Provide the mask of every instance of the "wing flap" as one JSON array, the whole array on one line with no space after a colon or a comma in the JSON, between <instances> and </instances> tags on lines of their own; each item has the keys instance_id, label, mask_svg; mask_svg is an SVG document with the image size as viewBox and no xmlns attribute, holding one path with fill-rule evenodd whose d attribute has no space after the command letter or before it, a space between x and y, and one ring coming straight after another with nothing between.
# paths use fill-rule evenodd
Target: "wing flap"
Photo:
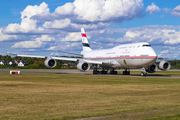
<instances>
[{"instance_id":1,"label":"wing flap","mask_svg":"<svg viewBox=\"0 0 180 120\"><path fill-rule=\"evenodd\" d=\"M79 54L67 52L61 51L56 51L58 52L70 54L74 55L83 56L82 54Z\"/></svg>"},{"instance_id":2,"label":"wing flap","mask_svg":"<svg viewBox=\"0 0 180 120\"><path fill-rule=\"evenodd\" d=\"M102 64L104 62L101 61L89 60L84 59L83 61L93 64Z\"/></svg>"},{"instance_id":3,"label":"wing flap","mask_svg":"<svg viewBox=\"0 0 180 120\"><path fill-rule=\"evenodd\" d=\"M84 61L91 64L109 64L111 63L107 63L102 61L94 60L90 60L79 58L74 58L60 57L50 57L57 60L73 61ZM49 56L43 56L29 55L17 55L16 56L26 57L30 57L41 58L45 58Z\"/></svg>"},{"instance_id":4,"label":"wing flap","mask_svg":"<svg viewBox=\"0 0 180 120\"><path fill-rule=\"evenodd\" d=\"M42 58L46 58L46 56L42 56L30 55L18 55L16 56L25 57L29 57Z\"/></svg>"},{"instance_id":5,"label":"wing flap","mask_svg":"<svg viewBox=\"0 0 180 120\"><path fill-rule=\"evenodd\" d=\"M72 61L77 61L81 58L72 58L60 57L50 57L57 60L61 60Z\"/></svg>"}]
</instances>

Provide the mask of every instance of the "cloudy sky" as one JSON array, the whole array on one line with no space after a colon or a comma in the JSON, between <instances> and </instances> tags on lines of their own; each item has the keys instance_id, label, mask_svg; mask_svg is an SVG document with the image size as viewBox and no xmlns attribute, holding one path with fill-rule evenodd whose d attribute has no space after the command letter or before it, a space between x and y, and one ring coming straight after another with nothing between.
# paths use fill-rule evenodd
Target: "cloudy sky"
<instances>
[{"instance_id":1,"label":"cloudy sky","mask_svg":"<svg viewBox=\"0 0 180 120\"><path fill-rule=\"evenodd\" d=\"M88 35L89 41L92 49L100 49L111 48L117 45L128 43L149 42L160 58L161 57L176 59L180 59L180 1L174 0L108 0L43 0L45 1L37 0L3 0L0 5L0 54L3 54L7 52L19 54L40 55L64 55L64 54L56 52L57 50L78 53L82 52L80 28L83 27Z\"/></svg>"}]
</instances>

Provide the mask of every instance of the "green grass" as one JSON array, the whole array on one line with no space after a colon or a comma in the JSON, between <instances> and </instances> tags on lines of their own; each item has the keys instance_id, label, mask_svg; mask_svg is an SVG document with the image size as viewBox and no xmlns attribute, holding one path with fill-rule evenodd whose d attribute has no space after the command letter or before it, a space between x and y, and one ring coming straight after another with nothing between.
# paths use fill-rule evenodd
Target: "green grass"
<instances>
[{"instance_id":1,"label":"green grass","mask_svg":"<svg viewBox=\"0 0 180 120\"><path fill-rule=\"evenodd\" d=\"M48 119L60 119L64 120L69 119L95 117L98 119L145 119L149 120L170 119L180 119L180 78L161 78L139 77L115 76L87 75L80 75L45 73L23 73L20 75L11 75L8 73L4 73L0 72L0 119ZM170 72L170 75L178 74L179 76L179 72ZM161 72L157 75L166 75L166 72ZM136 72L132 73L136 75Z\"/></svg>"},{"instance_id":2,"label":"green grass","mask_svg":"<svg viewBox=\"0 0 180 120\"><path fill-rule=\"evenodd\" d=\"M154 73L146 73L150 76L180 76L180 71L157 71ZM131 71L131 74L136 75L141 75L139 74L143 71ZM122 73L122 71L118 72L121 73Z\"/></svg>"}]
</instances>

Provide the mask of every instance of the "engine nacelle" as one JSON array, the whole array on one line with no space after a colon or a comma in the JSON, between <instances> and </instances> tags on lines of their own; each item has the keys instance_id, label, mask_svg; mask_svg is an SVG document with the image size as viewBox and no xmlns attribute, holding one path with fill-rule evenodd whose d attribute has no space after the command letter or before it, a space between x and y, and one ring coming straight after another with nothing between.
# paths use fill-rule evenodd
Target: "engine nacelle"
<instances>
[{"instance_id":1,"label":"engine nacelle","mask_svg":"<svg viewBox=\"0 0 180 120\"><path fill-rule=\"evenodd\" d=\"M161 60L159 64L159 69L162 70L169 70L171 66L169 62L162 60Z\"/></svg>"},{"instance_id":2,"label":"engine nacelle","mask_svg":"<svg viewBox=\"0 0 180 120\"><path fill-rule=\"evenodd\" d=\"M46 67L50 68L54 68L56 65L57 64L55 59L51 58L47 58L44 63Z\"/></svg>"},{"instance_id":3,"label":"engine nacelle","mask_svg":"<svg viewBox=\"0 0 180 120\"><path fill-rule=\"evenodd\" d=\"M86 62L82 61L83 62L79 62L77 65L78 70L85 72L89 70L90 68L90 64Z\"/></svg>"},{"instance_id":4,"label":"engine nacelle","mask_svg":"<svg viewBox=\"0 0 180 120\"><path fill-rule=\"evenodd\" d=\"M150 73L155 73L157 70L157 65L155 64L153 64L149 66L147 66L149 67L145 70Z\"/></svg>"}]
</instances>

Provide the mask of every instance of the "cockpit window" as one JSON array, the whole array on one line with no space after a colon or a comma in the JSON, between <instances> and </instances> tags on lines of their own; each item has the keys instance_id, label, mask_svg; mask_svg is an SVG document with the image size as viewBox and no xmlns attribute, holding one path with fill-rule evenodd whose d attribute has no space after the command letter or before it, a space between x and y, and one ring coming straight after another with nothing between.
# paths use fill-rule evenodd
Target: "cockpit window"
<instances>
[{"instance_id":1,"label":"cockpit window","mask_svg":"<svg viewBox=\"0 0 180 120\"><path fill-rule=\"evenodd\" d=\"M145 44L141 47L151 47L151 45L147 44Z\"/></svg>"}]
</instances>

